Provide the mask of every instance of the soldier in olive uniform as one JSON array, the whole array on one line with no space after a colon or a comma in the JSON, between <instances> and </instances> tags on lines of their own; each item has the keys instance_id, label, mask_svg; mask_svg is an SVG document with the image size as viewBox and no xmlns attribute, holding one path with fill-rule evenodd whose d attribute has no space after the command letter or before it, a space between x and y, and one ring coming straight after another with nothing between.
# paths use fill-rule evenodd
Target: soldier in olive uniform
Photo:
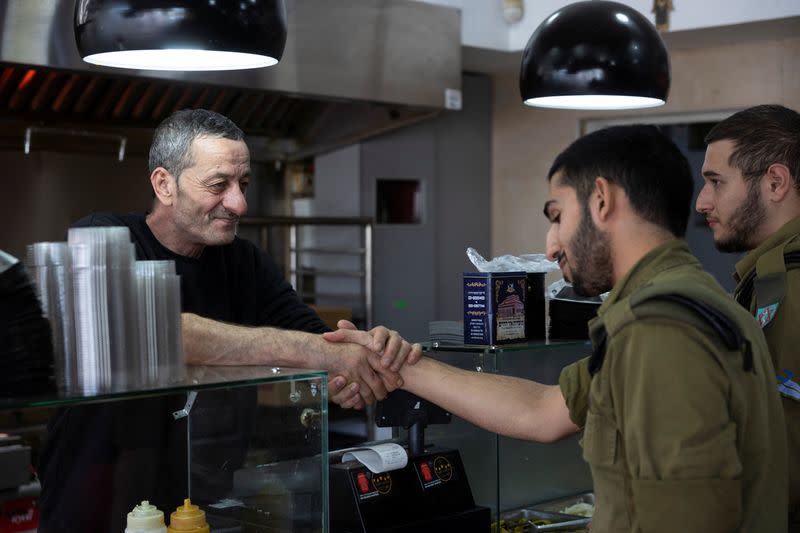
<instances>
[{"instance_id":1,"label":"soldier in olive uniform","mask_svg":"<svg viewBox=\"0 0 800 533\"><path fill-rule=\"evenodd\" d=\"M763 329L778 376L777 385L781 394L787 428L789 456L789 499L790 531L800 531L800 456L796 452L800 447L800 329L800 201L800 113L777 105L761 105L739 112L716 125L705 138L708 145L703 170L705 184L697 199L696 209L706 216L718 249L728 252L750 251L736 266L736 300L754 315Z\"/></svg>"},{"instance_id":2,"label":"soldier in olive uniform","mask_svg":"<svg viewBox=\"0 0 800 533\"><path fill-rule=\"evenodd\" d=\"M693 182L688 163L673 144L654 127L632 126L603 129L578 139L557 158L549 173L550 193L544 210L551 223L547 236L547 251L580 294L595 295L613 289L590 325L594 351L592 356L563 369L558 387L519 378L463 371L427 358L402 368L403 387L486 429L512 437L548 443L584 429L583 454L592 471L596 504L591 530L596 533L645 532L718 532L777 533L786 531L786 441L782 411L764 336L751 316L732 301L692 255L683 239L691 206ZM368 333L341 330L325 334L329 340L370 341Z\"/></svg>"}]
</instances>

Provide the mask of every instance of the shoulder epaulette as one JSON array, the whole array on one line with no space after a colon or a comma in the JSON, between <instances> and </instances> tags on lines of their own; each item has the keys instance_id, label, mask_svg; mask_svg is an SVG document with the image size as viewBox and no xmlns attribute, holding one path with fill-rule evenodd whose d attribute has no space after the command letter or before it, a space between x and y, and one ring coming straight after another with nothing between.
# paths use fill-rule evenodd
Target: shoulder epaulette
<instances>
[{"instance_id":1,"label":"shoulder epaulette","mask_svg":"<svg viewBox=\"0 0 800 533\"><path fill-rule=\"evenodd\" d=\"M741 305L748 309L752 299L754 287L757 277L757 269L753 268L743 280L740 286L741 288L735 292L734 296L736 301ZM800 250L796 251L789 251L784 253L784 264L787 271L793 269L800 268Z\"/></svg>"},{"instance_id":2,"label":"shoulder epaulette","mask_svg":"<svg viewBox=\"0 0 800 533\"><path fill-rule=\"evenodd\" d=\"M701 319L701 323L707 325L722 341L728 350L743 350L743 370L748 371L754 371L754 366L752 348L750 342L742 333L737 323L726 314L714 307L698 299L683 294L673 293L656 294L640 297L630 304L630 313L625 313L630 317L621 321L617 319L614 329L618 330L635 318L647 318L658 317L687 320L693 316ZM589 363L589 370L592 375L599 371L602 366L605 355L608 333L602 322L598 322L592 330L593 351ZM682 312L673 312L677 306Z\"/></svg>"}]
</instances>

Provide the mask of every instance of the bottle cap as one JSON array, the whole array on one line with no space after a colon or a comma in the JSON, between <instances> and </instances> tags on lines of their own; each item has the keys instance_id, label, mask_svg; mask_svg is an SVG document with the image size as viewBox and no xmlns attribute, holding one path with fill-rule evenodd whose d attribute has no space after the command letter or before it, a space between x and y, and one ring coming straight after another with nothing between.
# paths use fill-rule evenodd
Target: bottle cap
<instances>
[{"instance_id":1,"label":"bottle cap","mask_svg":"<svg viewBox=\"0 0 800 533\"><path fill-rule=\"evenodd\" d=\"M134 507L132 511L128 513L126 533L131 533L148 532L152 531L156 532L165 531L164 513L151 504L145 499L141 504Z\"/></svg>"},{"instance_id":2,"label":"bottle cap","mask_svg":"<svg viewBox=\"0 0 800 533\"><path fill-rule=\"evenodd\" d=\"M205 512L201 510L198 506L191 504L191 499L185 499L183 506L177 508L175 512L171 513L169 529L170 533L176 532L209 533L209 527L205 518Z\"/></svg>"}]
</instances>

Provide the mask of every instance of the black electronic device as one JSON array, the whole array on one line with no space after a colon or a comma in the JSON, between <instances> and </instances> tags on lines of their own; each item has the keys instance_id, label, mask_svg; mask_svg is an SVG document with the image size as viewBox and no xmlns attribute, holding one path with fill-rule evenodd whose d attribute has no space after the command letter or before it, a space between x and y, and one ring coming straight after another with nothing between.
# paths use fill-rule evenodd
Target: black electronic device
<instances>
[{"instance_id":1,"label":"black electronic device","mask_svg":"<svg viewBox=\"0 0 800 533\"><path fill-rule=\"evenodd\" d=\"M438 406L406 391L398 390L390 394L382 401L376 403L376 425L380 427L402 427L408 430L408 452L410 457L421 455L424 451L424 428L431 424L449 424L451 420L451 414Z\"/></svg>"},{"instance_id":2,"label":"black electronic device","mask_svg":"<svg viewBox=\"0 0 800 533\"><path fill-rule=\"evenodd\" d=\"M376 405L376 421L379 426L400 426L408 429L408 463L404 468L376 474L357 461L336 462L333 458L330 465L330 524L332 533L430 533L448 531L484 533L489 531L491 520L490 508L476 506L459 452L452 449L441 449L434 446L424 447L424 428L431 423L450 423L451 414L436 405L405 391L395 391Z\"/></svg>"}]
</instances>

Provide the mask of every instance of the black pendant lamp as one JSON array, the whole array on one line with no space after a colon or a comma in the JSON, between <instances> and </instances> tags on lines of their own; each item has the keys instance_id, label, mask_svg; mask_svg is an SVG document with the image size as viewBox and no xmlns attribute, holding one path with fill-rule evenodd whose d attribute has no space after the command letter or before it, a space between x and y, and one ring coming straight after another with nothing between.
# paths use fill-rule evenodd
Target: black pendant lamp
<instances>
[{"instance_id":1,"label":"black pendant lamp","mask_svg":"<svg viewBox=\"0 0 800 533\"><path fill-rule=\"evenodd\" d=\"M531 106L574 109L633 109L659 106L666 102L670 84L670 69L668 55L663 41L652 23L635 9L617 2L593 0L570 4L552 14L535 30L524 51L520 74L520 91L524 103Z\"/></svg>"},{"instance_id":2,"label":"black pendant lamp","mask_svg":"<svg viewBox=\"0 0 800 533\"><path fill-rule=\"evenodd\" d=\"M76 42L83 61L100 65L133 69L195 71L248 69L274 65L281 59L287 36L286 14L283 0L76 0L74 21Z\"/></svg>"}]
</instances>

